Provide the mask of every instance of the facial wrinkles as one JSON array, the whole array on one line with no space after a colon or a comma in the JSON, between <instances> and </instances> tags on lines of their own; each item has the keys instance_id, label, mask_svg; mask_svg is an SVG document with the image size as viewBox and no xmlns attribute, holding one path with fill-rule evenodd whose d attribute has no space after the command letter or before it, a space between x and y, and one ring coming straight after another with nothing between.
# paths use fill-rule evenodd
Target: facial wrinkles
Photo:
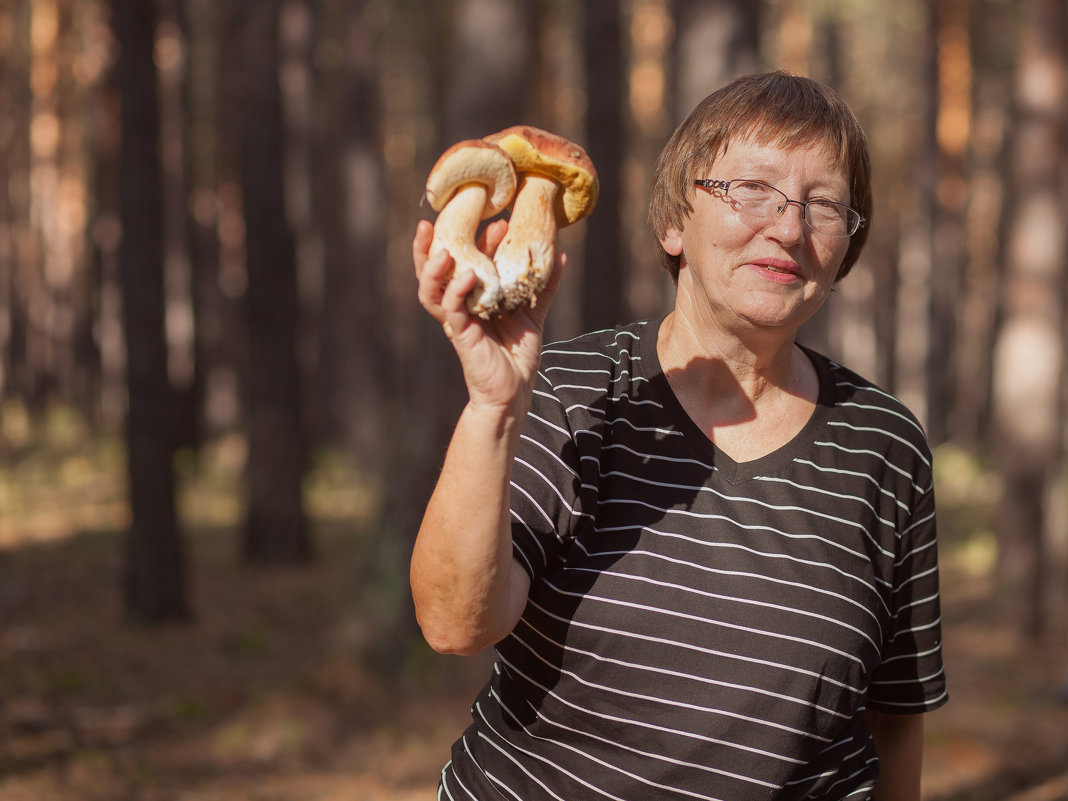
<instances>
[{"instance_id":1,"label":"facial wrinkles","mask_svg":"<svg viewBox=\"0 0 1068 801\"><path fill-rule=\"evenodd\" d=\"M747 291L769 291L786 303L787 285L755 282L745 271L753 269L754 263L769 259L792 263L796 268L803 286L792 302L808 304L815 300L821 301L829 292L839 265L848 248L848 239L826 237L815 233L802 222L799 208L792 204L777 218L758 224L730 208L725 199L696 188L695 211L687 221L684 240L684 264L698 266L690 277L696 290L722 309L734 314L730 298L738 295L728 285L735 279L727 277L737 272ZM847 181L836 161L819 147L806 147L783 151L770 147L737 146L721 157L704 175L725 180L751 178L763 181L778 188L791 199L806 201L819 196L835 200L845 197Z\"/></svg>"},{"instance_id":2,"label":"facial wrinkles","mask_svg":"<svg viewBox=\"0 0 1068 801\"><path fill-rule=\"evenodd\" d=\"M848 183L841 169L826 147L813 145L783 151L773 147L741 148L713 168L717 172L725 171L733 173L723 178L755 178L776 187L790 199L805 202L820 196L839 202L848 202ZM750 225L757 239L770 240L792 252L792 246L802 246L797 256L808 255L815 263L810 267L800 258L806 278L815 278L815 269L822 270L840 248L842 259L848 246L848 239L830 238L815 233L800 221L800 208L791 203L780 217L761 225ZM735 219L746 223L741 214L734 214ZM801 227L794 231L793 225ZM787 221L782 218L791 215Z\"/></svg>"}]
</instances>

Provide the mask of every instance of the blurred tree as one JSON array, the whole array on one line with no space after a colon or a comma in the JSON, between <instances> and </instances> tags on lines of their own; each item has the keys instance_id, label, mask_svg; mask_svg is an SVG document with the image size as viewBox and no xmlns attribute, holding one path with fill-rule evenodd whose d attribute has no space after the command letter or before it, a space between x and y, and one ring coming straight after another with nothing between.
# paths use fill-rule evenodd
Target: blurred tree
<instances>
[{"instance_id":1,"label":"blurred tree","mask_svg":"<svg viewBox=\"0 0 1068 801\"><path fill-rule=\"evenodd\" d=\"M192 336L192 373L182 391L186 445L199 447L210 433L224 423L218 414L211 414L209 395L212 375L219 369L233 369L234 359L228 348L229 339L224 333L224 319L227 315L226 303L219 289L218 188L219 120L218 37L223 16L217 4L209 0L174 0L176 17L181 30L185 54L182 60L181 92L182 218L178 227L184 236L193 327Z\"/></svg>"},{"instance_id":2,"label":"blurred tree","mask_svg":"<svg viewBox=\"0 0 1068 801\"><path fill-rule=\"evenodd\" d=\"M240 161L248 278L245 298L249 346L244 399L249 447L246 475L248 490L248 511L244 529L243 554L252 563L300 562L312 557L312 545L302 499L302 486L307 464L307 450L301 414L301 376L297 356L298 304L297 266L293 234L287 221L283 177L285 142L279 78L279 26L280 0L234 0L233 17L240 49Z\"/></svg>"},{"instance_id":3,"label":"blurred tree","mask_svg":"<svg viewBox=\"0 0 1068 801\"><path fill-rule=\"evenodd\" d=\"M343 442L357 456L360 466L372 472L383 467L385 447L383 390L390 373L389 310L384 301L388 288L386 264L388 190L384 164L378 156L383 150L383 107L378 73L382 64L379 46L385 21L370 0L321 0L319 58L322 88L321 103L322 135L316 165L316 217L320 222L323 240L323 279L322 310L319 320L319 391L324 435L330 440Z\"/></svg>"},{"instance_id":4,"label":"blurred tree","mask_svg":"<svg viewBox=\"0 0 1068 801\"><path fill-rule=\"evenodd\" d=\"M1065 159L1063 153L1068 112L1068 67L1065 46L1068 30L1064 0L1036 0L1023 6L1016 76L1016 107L1011 156L1008 246L1002 292L1003 321L994 352L994 392L997 462L1002 484L997 523L1003 575L1015 589L1023 590L1026 603L1025 629L1035 638L1043 632L1048 617L1046 606L1050 493L1063 456L1063 386L1066 264L1068 260L1068 239L1063 221Z\"/></svg>"},{"instance_id":5,"label":"blurred tree","mask_svg":"<svg viewBox=\"0 0 1068 801\"><path fill-rule=\"evenodd\" d=\"M939 0L933 7L935 50L938 54L937 70L938 110L935 122L935 139L938 149L938 178L932 248L932 262L937 266L931 277L931 342L939 344L928 363L930 391L930 420L928 435L937 442L951 439L962 419L956 414L960 401L972 391L969 383L962 380L960 331L962 302L969 285L964 276L967 257L968 175L969 145L972 139L972 73L971 25L969 3L964 0Z\"/></svg>"},{"instance_id":6,"label":"blurred tree","mask_svg":"<svg viewBox=\"0 0 1068 801\"><path fill-rule=\"evenodd\" d=\"M448 33L444 40L437 36L430 44L444 57L439 78L444 81L440 122L444 147L465 138L478 138L510 125L538 121L538 93L531 84L539 73L537 42L539 4L517 0L455 0L441 9L452 17L445 21Z\"/></svg>"},{"instance_id":7,"label":"blurred tree","mask_svg":"<svg viewBox=\"0 0 1068 801\"><path fill-rule=\"evenodd\" d=\"M38 93L51 91L55 72L50 66L49 11L55 12L54 5L21 3L11 13L11 48L7 56L22 68L10 76L15 101L8 155L12 159L4 164L11 199L12 263L8 351L8 383L11 391L35 408L47 399L53 381L48 374L45 357L48 352L49 323L44 312L48 305L43 278L44 245L35 218L33 182L37 153L47 141L34 143L34 128L46 134L56 135L54 120L50 115L38 116L40 105L34 100Z\"/></svg>"},{"instance_id":8,"label":"blurred tree","mask_svg":"<svg viewBox=\"0 0 1068 801\"><path fill-rule=\"evenodd\" d=\"M44 275L53 306L50 345L55 395L68 399L86 419L92 419L97 409L97 392L100 373L100 353L93 335L100 287L92 271L86 268L88 251L84 227L89 208L88 184L92 173L92 161L86 147L90 119L85 112L92 88L102 70L95 61L78 69L95 56L99 46L98 29L87 5L60 2L55 5L56 27L53 55L57 77L53 86L54 101L51 106L57 128L54 142L38 165L35 183L45 246Z\"/></svg>"},{"instance_id":9,"label":"blurred tree","mask_svg":"<svg viewBox=\"0 0 1068 801\"><path fill-rule=\"evenodd\" d=\"M156 19L154 4L133 0L112 0L113 22L120 51L116 66L121 100L120 211L122 228L119 261L123 298L122 306L127 358L128 396L127 429L129 489L132 523L126 538L124 572L126 613L137 622L158 622L187 617L184 552L176 520L173 471L174 435L170 422L174 399L166 372L167 356L164 327L162 172L159 156L159 114L153 50Z\"/></svg>"},{"instance_id":10,"label":"blurred tree","mask_svg":"<svg viewBox=\"0 0 1068 801\"><path fill-rule=\"evenodd\" d=\"M1004 262L1005 196L1007 140L1011 125L1013 68L1016 49L1013 38L1005 33L1012 30L1015 11L1011 4L987 1L977 5L972 14L971 66L973 73L973 105L968 172L967 234L963 292L958 307L958 390L949 433L950 439L968 450L979 451L988 445L991 413L992 354L994 347L999 300L999 266Z\"/></svg>"},{"instance_id":11,"label":"blurred tree","mask_svg":"<svg viewBox=\"0 0 1068 801\"><path fill-rule=\"evenodd\" d=\"M957 400L959 367L958 314L964 290L965 218L968 194L966 161L971 134L971 97L972 81L968 3L964 0L939 0L930 6L932 52L935 56L932 79L936 94L934 125L934 138L936 174L932 230L931 318L930 327L931 342L937 344L928 357L928 436L937 443L947 440Z\"/></svg>"},{"instance_id":12,"label":"blurred tree","mask_svg":"<svg viewBox=\"0 0 1068 801\"><path fill-rule=\"evenodd\" d=\"M8 121L9 129L0 139L0 162L4 165L5 185L0 194L0 312L8 322L0 332L0 391L5 397L21 391L14 376L19 371L26 322L18 301L17 266L19 262L18 246L28 210L25 203L28 192L29 108L26 98L29 90L28 47L28 4L5 3L0 13L0 35L0 77L0 117Z\"/></svg>"},{"instance_id":13,"label":"blurred tree","mask_svg":"<svg viewBox=\"0 0 1068 801\"><path fill-rule=\"evenodd\" d=\"M244 418L243 394L250 341L244 302L248 284L247 233L242 197L241 162L241 130L243 115L243 52L239 45L240 9L235 3L216 3L211 0L183 0L188 4L186 16L190 42L190 59L199 56L199 64L189 63L189 92L195 92L199 100L187 104L188 124L193 127L186 150L190 214L196 219L198 243L189 246L193 274L197 369L203 392L201 421L207 426L207 435L242 429Z\"/></svg>"},{"instance_id":14,"label":"blurred tree","mask_svg":"<svg viewBox=\"0 0 1068 801\"><path fill-rule=\"evenodd\" d=\"M588 0L584 5L584 43L587 103L585 148L597 168L601 192L597 210L586 222L585 252L581 309L583 328L604 328L620 323L624 317L625 280L628 273L623 259L621 217L623 160L626 147L625 82L627 71L619 0Z\"/></svg>"},{"instance_id":15,"label":"blurred tree","mask_svg":"<svg viewBox=\"0 0 1068 801\"><path fill-rule=\"evenodd\" d=\"M673 123L679 124L703 98L739 75L757 71L760 67L760 29L761 3L744 0L675 0L676 59L674 81L675 89Z\"/></svg>"}]
</instances>

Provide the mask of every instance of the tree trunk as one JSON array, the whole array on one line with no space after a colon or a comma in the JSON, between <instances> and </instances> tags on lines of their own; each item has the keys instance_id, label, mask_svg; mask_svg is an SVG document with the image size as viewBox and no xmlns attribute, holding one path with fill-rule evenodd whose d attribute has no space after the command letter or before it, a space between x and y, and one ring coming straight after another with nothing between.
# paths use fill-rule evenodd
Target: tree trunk
<instances>
[{"instance_id":1,"label":"tree trunk","mask_svg":"<svg viewBox=\"0 0 1068 801\"><path fill-rule=\"evenodd\" d=\"M627 139L626 117L624 113L626 67L623 49L623 30L619 0L588 0L584 5L585 68L587 79L586 149L597 169L600 186L600 198L596 211L586 222L586 231L581 313L581 327L585 329L609 327L624 321L624 293L628 270L623 258L621 222L622 178L624 152Z\"/></svg>"},{"instance_id":2,"label":"tree trunk","mask_svg":"<svg viewBox=\"0 0 1068 801\"><path fill-rule=\"evenodd\" d=\"M932 22L928 21L918 62L911 94L914 101L923 111L914 130L913 153L903 164L908 166L910 181L900 188L899 218L895 223L900 236L897 290L897 339L894 344L894 383L890 386L925 425L930 425L932 361L942 357L939 344L932 338L933 274L937 269L934 259L934 221L937 215L936 206L938 157L936 135L937 105L937 63Z\"/></svg>"},{"instance_id":3,"label":"tree trunk","mask_svg":"<svg viewBox=\"0 0 1068 801\"><path fill-rule=\"evenodd\" d=\"M4 76L0 88L0 117L8 121L11 132L0 140L0 163L5 166L6 188L0 194L0 312L6 324L0 328L0 399L10 396L13 359L12 345L17 331L17 300L15 279L16 255L16 241L19 217L15 199L17 192L16 176L23 172L18 165L27 158L28 147L18 140L28 137L28 123L25 104L16 99L24 93L28 80L26 36L22 35L18 15L13 7L4 7L2 21L11 26L7 47L0 49L0 75ZM16 135L17 130L24 132L22 137Z\"/></svg>"},{"instance_id":4,"label":"tree trunk","mask_svg":"<svg viewBox=\"0 0 1068 801\"><path fill-rule=\"evenodd\" d=\"M749 0L677 0L675 7L675 26L677 38L677 51L675 111L675 124L679 124L704 97L740 75L756 71L759 67L760 4Z\"/></svg>"},{"instance_id":5,"label":"tree trunk","mask_svg":"<svg viewBox=\"0 0 1068 801\"><path fill-rule=\"evenodd\" d=\"M970 146L967 252L964 267L964 294L960 304L958 388L950 438L963 447L977 450L990 444L992 389L992 367L990 355L993 351L1000 303L999 268L1004 263L1007 210L1006 196L1008 135L1012 124L1013 65L1015 58L1015 44L1006 33L1013 27L1014 7L999 3L982 3L973 24L974 123Z\"/></svg>"},{"instance_id":6,"label":"tree trunk","mask_svg":"<svg viewBox=\"0 0 1068 801\"><path fill-rule=\"evenodd\" d=\"M181 100L183 112L183 176L185 199L182 223L189 267L190 300L194 325L192 345L192 372L186 391L185 407L190 444L200 447L208 436L232 421L210 412L209 395L211 375L223 365L233 368L233 359L227 360L222 319L225 315L219 284L218 202L217 167L219 128L216 112L218 100L218 28L222 17L212 0L176 0L176 11L186 44Z\"/></svg>"},{"instance_id":7,"label":"tree trunk","mask_svg":"<svg viewBox=\"0 0 1068 801\"><path fill-rule=\"evenodd\" d=\"M444 49L446 68L441 76L446 82L442 121L446 146L465 138L479 138L507 126L529 121L538 99L536 90L525 91L532 78L538 75L536 42L537 4L518 0L455 0L448 43Z\"/></svg>"},{"instance_id":8,"label":"tree trunk","mask_svg":"<svg viewBox=\"0 0 1068 801\"><path fill-rule=\"evenodd\" d=\"M384 428L386 414L382 400L389 371L389 310L383 300L388 294L386 246L388 185L381 157L383 106L378 85L379 51L377 44L383 32L367 0L322 0L322 45L330 59L322 79L321 115L325 121L316 173L316 216L322 227L324 284L319 334L320 350L319 391L325 430L330 439L344 443L363 469L373 473L383 468L387 443Z\"/></svg>"},{"instance_id":9,"label":"tree trunk","mask_svg":"<svg viewBox=\"0 0 1068 801\"><path fill-rule=\"evenodd\" d=\"M162 236L162 173L159 155L159 114L153 48L155 24L154 5L136 0L113 0L114 26L121 53L116 68L121 99L120 212L123 231L119 254L124 330L127 347L128 410L126 431L128 447L129 489L132 524L125 543L125 601L128 617L139 622L157 622L187 617L185 559L175 515L173 459L174 437L171 427L173 397L166 370L167 350L164 335L164 298Z\"/></svg>"},{"instance_id":10,"label":"tree trunk","mask_svg":"<svg viewBox=\"0 0 1068 801\"><path fill-rule=\"evenodd\" d=\"M962 0L939 0L930 7L932 40L938 55L932 77L936 92L934 142L936 149L936 176L932 244L930 335L933 346L928 357L928 436L934 444L947 441L955 402L956 378L959 363L957 337L958 315L961 307L963 262L965 251L964 222L967 194L965 174L967 150L971 134L971 73L967 3Z\"/></svg>"},{"instance_id":11,"label":"tree trunk","mask_svg":"<svg viewBox=\"0 0 1068 801\"><path fill-rule=\"evenodd\" d=\"M1064 44L1066 32L1064 3L1059 0L1038 0L1025 6L1016 77L1017 107L1012 148L1009 243L1003 292L1003 323L994 351L994 392L997 461L1003 489L998 508L997 527L1005 577L1013 588L1025 590L1025 628L1036 638L1046 625L1046 562L1047 524L1046 505L1061 456L1064 347L1066 238L1063 216L1062 156L1068 93Z\"/></svg>"},{"instance_id":12,"label":"tree trunk","mask_svg":"<svg viewBox=\"0 0 1068 801\"><path fill-rule=\"evenodd\" d=\"M284 137L278 66L279 0L259 0L243 4L244 15L239 16L242 63L241 88L240 153L248 279L246 305L249 342L245 397L249 452L246 473L249 496L243 543L245 560L254 563L300 562L311 558L312 548L301 494L307 456L300 407L300 371L297 358L298 292L294 238L287 221L283 187Z\"/></svg>"}]
</instances>

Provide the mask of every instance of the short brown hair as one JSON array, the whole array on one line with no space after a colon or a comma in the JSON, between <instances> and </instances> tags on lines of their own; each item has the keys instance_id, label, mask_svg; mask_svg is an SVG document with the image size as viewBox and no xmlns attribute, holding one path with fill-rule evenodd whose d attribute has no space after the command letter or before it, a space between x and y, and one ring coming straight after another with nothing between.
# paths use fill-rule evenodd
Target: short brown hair
<instances>
[{"instance_id":1,"label":"short brown hair","mask_svg":"<svg viewBox=\"0 0 1068 801\"><path fill-rule=\"evenodd\" d=\"M732 139L789 147L806 144L826 144L846 170L851 186L850 204L868 222L854 234L835 280L841 280L855 263L867 239L872 215L871 167L866 137L854 113L835 91L813 80L781 72L743 76L706 97L674 132L657 161L651 189L649 220L657 240L661 263L677 283L681 257L666 253L658 242L671 227L681 230L693 209L690 200L695 183L724 151Z\"/></svg>"}]
</instances>

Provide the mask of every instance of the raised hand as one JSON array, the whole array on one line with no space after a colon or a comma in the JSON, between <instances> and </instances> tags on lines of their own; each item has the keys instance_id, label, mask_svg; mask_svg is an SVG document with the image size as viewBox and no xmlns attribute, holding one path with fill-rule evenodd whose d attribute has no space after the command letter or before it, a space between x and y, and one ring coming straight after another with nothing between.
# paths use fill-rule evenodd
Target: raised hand
<instances>
[{"instance_id":1,"label":"raised hand","mask_svg":"<svg viewBox=\"0 0 1068 801\"><path fill-rule=\"evenodd\" d=\"M469 311L465 298L476 286L478 280L471 270L456 270L454 261L445 251L429 258L428 253L433 236L433 227L428 221L419 221L413 241L413 262L418 283L418 298L425 310L439 322L457 353L464 373L471 405L505 407L529 398L538 364L546 315L559 286L562 267L567 258L558 254L550 282L530 306L525 306L513 312L485 320ZM507 223L497 221L488 226L479 244L483 252L491 256L507 232Z\"/></svg>"}]
</instances>

